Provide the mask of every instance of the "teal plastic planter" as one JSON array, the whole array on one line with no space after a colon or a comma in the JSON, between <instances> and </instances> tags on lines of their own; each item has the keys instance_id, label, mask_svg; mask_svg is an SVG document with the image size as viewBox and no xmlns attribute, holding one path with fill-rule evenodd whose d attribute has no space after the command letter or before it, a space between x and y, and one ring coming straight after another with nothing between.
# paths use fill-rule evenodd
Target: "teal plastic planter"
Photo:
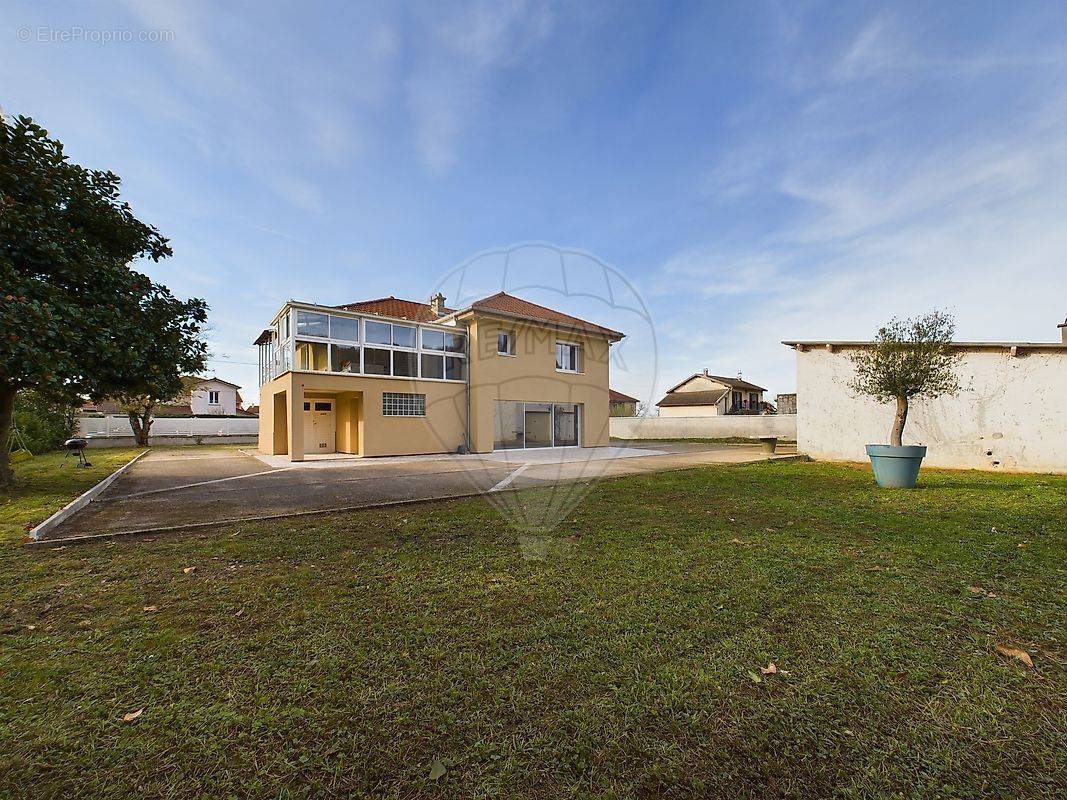
<instances>
[{"instance_id":1,"label":"teal plastic planter","mask_svg":"<svg viewBox=\"0 0 1067 800\"><path fill-rule=\"evenodd\" d=\"M884 488L915 488L922 461L927 452L927 447L921 446L866 445L866 451L870 459L877 484Z\"/></svg>"}]
</instances>

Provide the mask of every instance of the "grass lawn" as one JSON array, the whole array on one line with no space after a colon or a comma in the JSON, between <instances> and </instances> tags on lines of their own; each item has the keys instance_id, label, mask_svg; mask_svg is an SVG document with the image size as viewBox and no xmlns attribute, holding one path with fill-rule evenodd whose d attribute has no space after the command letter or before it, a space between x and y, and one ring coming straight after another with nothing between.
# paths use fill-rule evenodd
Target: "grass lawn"
<instances>
[{"instance_id":1,"label":"grass lawn","mask_svg":"<svg viewBox=\"0 0 1067 800\"><path fill-rule=\"evenodd\" d=\"M210 533L39 550L22 548L13 533L0 542L0 795L42 798L383 796L390 797L1062 797L1067 787L1067 478L926 471L919 491L878 491L865 469L801 463L760 463L623 478L600 484L552 535L534 541L511 530L487 502L474 500L221 528ZM11 532L70 493L42 473L42 496L27 487L2 509ZM1035 667L997 653L998 643L1027 650ZM525 493L528 504L545 500L544 489Z\"/></svg>"},{"instance_id":2,"label":"grass lawn","mask_svg":"<svg viewBox=\"0 0 1067 800\"><path fill-rule=\"evenodd\" d=\"M6 543L25 539L27 531L129 461L145 448L110 448L85 451L92 466L88 468L76 468L77 459L61 451L43 454L14 465L16 489L9 492L0 491L0 542Z\"/></svg>"}]
</instances>

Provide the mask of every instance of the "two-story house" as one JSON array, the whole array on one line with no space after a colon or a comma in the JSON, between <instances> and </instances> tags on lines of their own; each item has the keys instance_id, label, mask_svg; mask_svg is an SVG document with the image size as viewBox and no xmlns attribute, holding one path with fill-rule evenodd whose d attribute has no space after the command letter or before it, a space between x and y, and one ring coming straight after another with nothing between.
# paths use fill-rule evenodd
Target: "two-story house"
<instances>
[{"instance_id":1,"label":"two-story house","mask_svg":"<svg viewBox=\"0 0 1067 800\"><path fill-rule=\"evenodd\" d=\"M660 417L681 417L714 416L730 414L760 414L764 409L763 394L766 389L742 379L739 373L737 378L713 375L706 369L701 373L694 374L668 390L667 394L657 404Z\"/></svg>"},{"instance_id":2,"label":"two-story house","mask_svg":"<svg viewBox=\"0 0 1067 800\"><path fill-rule=\"evenodd\" d=\"M269 455L287 454L293 462L315 454L345 453L369 456L491 451L497 449L608 445L608 370L610 345L624 338L621 333L502 292L457 309L446 308L439 293L426 304L389 297L332 307L288 301L258 338L260 374L259 450Z\"/></svg>"}]
</instances>

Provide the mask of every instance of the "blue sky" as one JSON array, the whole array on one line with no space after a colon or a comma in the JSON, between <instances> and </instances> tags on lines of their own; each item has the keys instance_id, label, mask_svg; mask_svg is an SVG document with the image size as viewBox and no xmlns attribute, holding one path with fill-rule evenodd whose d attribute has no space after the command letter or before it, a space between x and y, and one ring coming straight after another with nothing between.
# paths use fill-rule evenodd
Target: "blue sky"
<instances>
[{"instance_id":1,"label":"blue sky","mask_svg":"<svg viewBox=\"0 0 1067 800\"><path fill-rule=\"evenodd\" d=\"M1067 3L418 3L6 3L0 42L0 99L4 112L31 115L65 143L74 161L119 173L135 212L171 238L176 256L146 270L181 295L205 296L211 306L212 372L241 384L247 399L257 396L253 338L288 297L332 304L389 295L423 300L440 285L448 295L503 288L629 332L613 371L614 386L646 399L700 368L744 376L777 392L795 389L795 363L782 338L866 338L885 318L943 307L957 313L961 339L1051 340L1067 309ZM573 279L562 285L552 248L517 248L504 276L499 248L533 240L567 248ZM167 31L167 41L90 41L102 31ZM456 288L454 268L468 262L482 270L481 283Z\"/></svg>"}]
</instances>

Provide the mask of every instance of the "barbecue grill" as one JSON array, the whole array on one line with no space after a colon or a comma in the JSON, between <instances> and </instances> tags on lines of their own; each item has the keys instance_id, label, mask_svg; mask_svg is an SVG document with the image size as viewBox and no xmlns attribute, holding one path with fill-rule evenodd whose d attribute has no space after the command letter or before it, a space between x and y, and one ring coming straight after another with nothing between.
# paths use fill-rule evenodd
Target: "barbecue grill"
<instances>
[{"instance_id":1,"label":"barbecue grill","mask_svg":"<svg viewBox=\"0 0 1067 800\"><path fill-rule=\"evenodd\" d=\"M88 442L87 438L75 437L67 440L63 443L63 447L67 450L65 458L71 455L76 455L78 460L77 467L90 467L91 463L86 459L84 450L88 447Z\"/></svg>"}]
</instances>

